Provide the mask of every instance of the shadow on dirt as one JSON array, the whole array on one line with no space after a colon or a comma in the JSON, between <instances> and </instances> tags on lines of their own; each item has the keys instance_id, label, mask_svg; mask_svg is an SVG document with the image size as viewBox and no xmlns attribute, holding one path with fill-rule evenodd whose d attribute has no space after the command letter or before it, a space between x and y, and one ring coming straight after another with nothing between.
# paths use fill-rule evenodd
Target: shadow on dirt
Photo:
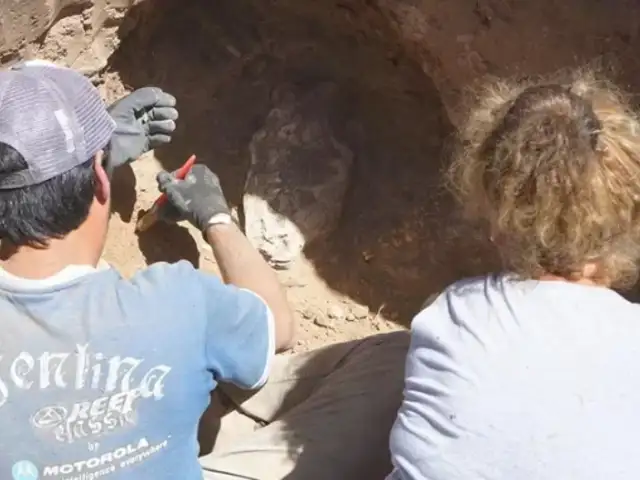
<instances>
[{"instance_id":1,"label":"shadow on dirt","mask_svg":"<svg viewBox=\"0 0 640 480\"><path fill-rule=\"evenodd\" d=\"M115 170L112 179L112 189L118 193L112 197L112 212L118 214L123 222L130 222L133 216L136 199L136 180L135 175L131 167L128 165Z\"/></svg>"},{"instance_id":2,"label":"shadow on dirt","mask_svg":"<svg viewBox=\"0 0 640 480\"><path fill-rule=\"evenodd\" d=\"M166 262L173 263L183 260L188 260L195 268L199 267L200 261L200 255L198 246L191 234L185 227L178 225L171 225L160 222L146 231L138 234L139 246L145 257L147 264L159 262Z\"/></svg>"}]
</instances>

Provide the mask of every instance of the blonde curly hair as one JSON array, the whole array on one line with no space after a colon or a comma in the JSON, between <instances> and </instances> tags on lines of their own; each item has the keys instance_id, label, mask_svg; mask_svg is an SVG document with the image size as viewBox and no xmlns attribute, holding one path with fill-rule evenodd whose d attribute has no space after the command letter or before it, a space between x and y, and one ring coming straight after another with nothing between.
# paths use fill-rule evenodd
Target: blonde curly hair
<instances>
[{"instance_id":1,"label":"blonde curly hair","mask_svg":"<svg viewBox=\"0 0 640 480\"><path fill-rule=\"evenodd\" d=\"M459 148L447 173L448 182L467 214L488 224L492 237L509 269L524 278L535 278L548 274L573 280L582 278L587 265L597 265L594 277L610 286L621 288L632 286L637 279L640 256L640 123L622 92L592 72L578 72L565 81L533 81L521 83L498 81L484 87L461 135Z\"/></svg>"}]
</instances>

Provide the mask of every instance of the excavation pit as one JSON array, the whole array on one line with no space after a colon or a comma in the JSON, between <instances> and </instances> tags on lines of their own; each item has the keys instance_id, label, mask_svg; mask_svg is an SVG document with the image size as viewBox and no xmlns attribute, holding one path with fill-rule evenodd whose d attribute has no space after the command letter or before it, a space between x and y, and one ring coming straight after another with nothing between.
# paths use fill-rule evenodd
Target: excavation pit
<instances>
[{"instance_id":1,"label":"excavation pit","mask_svg":"<svg viewBox=\"0 0 640 480\"><path fill-rule=\"evenodd\" d=\"M525 5L509 0L462 1L356 0L331 1L283 0L185 1L157 0L138 2L118 21L122 42L106 61L87 71L110 102L132 89L155 84L177 96L181 116L174 142L119 172L115 181L114 215L104 256L127 276L151 262L187 259L205 270L216 271L213 255L197 233L183 226L158 225L138 237L133 232L138 210L148 208L157 195L154 177L161 168L176 169L192 152L219 174L231 204L241 210L254 139L280 104L282 88L293 89L303 96L325 84L335 85L336 93L329 113L320 108L335 141L352 152L352 165L337 224L329 236L310 244L292 267L279 273L299 317L300 349L407 325L425 298L459 278L488 270L496 264L483 239L459 219L447 194L442 190L440 174L447 157L447 146L465 110L458 109L461 89L485 75L539 74L582 64L597 58L616 68L611 75L632 91L639 87L637 6L628 1L546 0ZM63 63L74 56L54 36L81 30L98 8L85 10L83 4L61 13L62 20L32 44L34 53ZM295 174L286 180L296 183Z\"/></svg>"}]
</instances>

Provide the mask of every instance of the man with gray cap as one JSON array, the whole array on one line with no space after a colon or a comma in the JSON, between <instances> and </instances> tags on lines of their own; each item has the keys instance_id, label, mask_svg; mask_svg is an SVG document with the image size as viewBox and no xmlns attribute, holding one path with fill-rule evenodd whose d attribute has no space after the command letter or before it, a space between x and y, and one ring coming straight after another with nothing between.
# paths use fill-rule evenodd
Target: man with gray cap
<instances>
[{"instance_id":1,"label":"man with gray cap","mask_svg":"<svg viewBox=\"0 0 640 480\"><path fill-rule=\"evenodd\" d=\"M266 380L269 362L276 349L287 347L291 340L291 317L284 294L273 272L236 229L227 229L230 218L220 210L213 184L201 198L212 205L198 210L213 215L201 219L229 284L223 284L217 277L199 272L186 262L153 265L127 280L100 261L107 231L112 191L110 180L113 170L171 139L177 117L174 98L157 88L140 89L107 109L89 80L71 70L38 62L26 63L0 73L0 369L0 478L17 480L58 479L201 479L202 471L197 459L197 424L218 381L225 381L243 388L258 387ZM179 208L163 212L164 219L179 219ZM171 199L180 207L179 190L172 189Z\"/></svg>"},{"instance_id":2,"label":"man with gray cap","mask_svg":"<svg viewBox=\"0 0 640 480\"><path fill-rule=\"evenodd\" d=\"M115 168L170 140L177 117L174 98L156 88L140 89L106 109L90 82L71 70L33 62L0 73L0 406L0 480L92 480L100 478L135 480L316 479L380 478L389 471L388 433L402 398L402 371L408 343L406 332L396 332L286 356L273 355L292 345L293 317L278 278L232 220L217 176L203 164L195 165L183 181L168 172L160 172L157 183L169 200L158 212L165 222L189 221L200 230L213 249L223 279L196 270L187 262L155 264L126 279L100 261L110 212L111 174ZM197 430L200 421L203 444L199 462Z\"/></svg>"}]
</instances>

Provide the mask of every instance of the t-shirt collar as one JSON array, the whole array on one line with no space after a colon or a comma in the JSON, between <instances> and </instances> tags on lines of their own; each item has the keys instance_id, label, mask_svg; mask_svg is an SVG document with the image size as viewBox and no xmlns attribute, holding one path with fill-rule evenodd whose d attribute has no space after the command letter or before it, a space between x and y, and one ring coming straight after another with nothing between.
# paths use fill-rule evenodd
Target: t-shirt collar
<instances>
[{"instance_id":1,"label":"t-shirt collar","mask_svg":"<svg viewBox=\"0 0 640 480\"><path fill-rule=\"evenodd\" d=\"M101 258L97 266L87 265L69 265L55 274L49 277L41 279L28 279L13 275L0 267L0 288L4 286L14 290L40 290L44 288L49 288L68 283L85 276L101 271L109 269L110 265Z\"/></svg>"}]
</instances>

